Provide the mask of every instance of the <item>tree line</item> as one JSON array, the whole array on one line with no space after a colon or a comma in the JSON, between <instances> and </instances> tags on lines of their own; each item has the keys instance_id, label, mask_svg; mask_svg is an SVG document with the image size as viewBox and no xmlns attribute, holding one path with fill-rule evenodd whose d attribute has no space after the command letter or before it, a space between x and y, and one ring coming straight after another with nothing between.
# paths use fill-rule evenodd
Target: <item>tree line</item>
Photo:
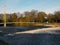
<instances>
[{"instance_id":1,"label":"tree line","mask_svg":"<svg viewBox=\"0 0 60 45\"><path fill-rule=\"evenodd\" d=\"M22 14L18 12L19 13L6 14L7 18L6 17L7 22L22 22L20 23L13 23L13 25L18 26L31 26L35 24L31 23L21 23L24 22L29 22L42 23L60 23L60 11L56 11L53 13L46 14L45 12L41 11L42 12L35 10L31 10L33 11L27 11ZM0 14L0 23L3 22L3 14Z\"/></svg>"}]
</instances>

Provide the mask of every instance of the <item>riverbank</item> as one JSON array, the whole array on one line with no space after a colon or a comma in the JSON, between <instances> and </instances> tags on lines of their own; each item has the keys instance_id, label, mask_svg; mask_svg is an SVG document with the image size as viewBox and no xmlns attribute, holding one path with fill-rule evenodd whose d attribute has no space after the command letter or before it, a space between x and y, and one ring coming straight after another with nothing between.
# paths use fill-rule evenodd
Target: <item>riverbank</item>
<instances>
[{"instance_id":1,"label":"riverbank","mask_svg":"<svg viewBox=\"0 0 60 45\"><path fill-rule=\"evenodd\" d=\"M60 27L60 23L35 23L34 27L35 26L45 26L56 27Z\"/></svg>"},{"instance_id":2,"label":"riverbank","mask_svg":"<svg viewBox=\"0 0 60 45\"><path fill-rule=\"evenodd\" d=\"M60 23L49 23L44 25L48 26L55 27L60 27Z\"/></svg>"}]
</instances>

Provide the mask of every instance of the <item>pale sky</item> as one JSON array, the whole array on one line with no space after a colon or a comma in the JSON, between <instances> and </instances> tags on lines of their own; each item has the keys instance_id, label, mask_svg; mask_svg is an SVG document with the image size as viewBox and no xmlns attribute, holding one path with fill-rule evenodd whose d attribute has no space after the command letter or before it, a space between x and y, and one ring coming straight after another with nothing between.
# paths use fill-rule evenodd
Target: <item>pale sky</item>
<instances>
[{"instance_id":1,"label":"pale sky","mask_svg":"<svg viewBox=\"0 0 60 45\"><path fill-rule=\"evenodd\" d=\"M43 11L47 13L54 13L52 12L60 10L60 0L0 0L0 13L3 13L4 11L4 4L8 5L7 6L6 12L8 13L17 12L18 12L31 11L33 9L40 11Z\"/></svg>"}]
</instances>

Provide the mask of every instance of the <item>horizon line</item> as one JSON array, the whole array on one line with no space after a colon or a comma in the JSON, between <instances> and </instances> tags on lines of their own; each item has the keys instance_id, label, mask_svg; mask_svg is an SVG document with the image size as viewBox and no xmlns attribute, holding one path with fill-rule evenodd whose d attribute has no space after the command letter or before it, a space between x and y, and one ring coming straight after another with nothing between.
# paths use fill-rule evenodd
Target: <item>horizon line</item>
<instances>
[{"instance_id":1,"label":"horizon line","mask_svg":"<svg viewBox=\"0 0 60 45\"><path fill-rule=\"evenodd\" d=\"M51 12L45 11L44 11L40 10L42 11L38 10L32 9L34 10L30 10L22 11L11 11L13 12L6 11L7 14L15 13L19 13L30 12L36 10L34 11L41 12L45 12L46 14L53 13L57 11L60 11L60 10L56 10ZM5 11L1 12L0 13L1 14L5 13L3 12Z\"/></svg>"}]
</instances>

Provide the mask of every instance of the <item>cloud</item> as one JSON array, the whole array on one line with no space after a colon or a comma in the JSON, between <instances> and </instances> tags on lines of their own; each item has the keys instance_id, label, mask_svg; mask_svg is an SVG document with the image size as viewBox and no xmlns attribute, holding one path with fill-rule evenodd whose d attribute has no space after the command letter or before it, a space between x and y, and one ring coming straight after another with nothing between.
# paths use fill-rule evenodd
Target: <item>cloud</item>
<instances>
[{"instance_id":1,"label":"cloud","mask_svg":"<svg viewBox=\"0 0 60 45\"><path fill-rule=\"evenodd\" d=\"M58 5L57 7L49 8L45 10L43 10L47 13L54 13L55 11L59 11L60 9L60 7Z\"/></svg>"}]
</instances>

